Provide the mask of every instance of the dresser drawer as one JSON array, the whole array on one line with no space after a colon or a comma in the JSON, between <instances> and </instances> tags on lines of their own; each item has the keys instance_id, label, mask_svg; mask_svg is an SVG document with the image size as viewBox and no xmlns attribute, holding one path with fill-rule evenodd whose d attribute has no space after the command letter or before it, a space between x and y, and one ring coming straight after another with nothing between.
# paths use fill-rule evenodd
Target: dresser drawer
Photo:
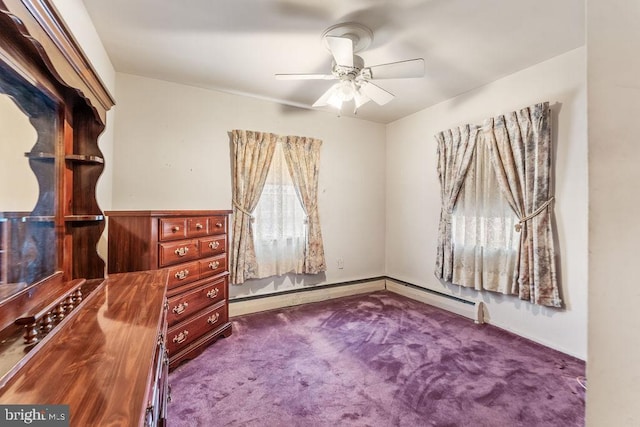
<instances>
[{"instance_id":1,"label":"dresser drawer","mask_svg":"<svg viewBox=\"0 0 640 427\"><path fill-rule=\"evenodd\" d=\"M167 286L168 289L172 289L181 285L195 281L199 279L199 265L197 261L193 262L182 264L169 268L169 274Z\"/></svg>"},{"instance_id":2,"label":"dresser drawer","mask_svg":"<svg viewBox=\"0 0 640 427\"><path fill-rule=\"evenodd\" d=\"M169 327L197 313L204 308L212 306L226 298L226 277L221 279L215 280L181 294L168 299L169 309L167 316Z\"/></svg>"},{"instance_id":3,"label":"dresser drawer","mask_svg":"<svg viewBox=\"0 0 640 427\"><path fill-rule=\"evenodd\" d=\"M212 276L225 272L227 268L226 255L222 254L217 256L199 260L199 273L201 278Z\"/></svg>"},{"instance_id":4,"label":"dresser drawer","mask_svg":"<svg viewBox=\"0 0 640 427\"><path fill-rule=\"evenodd\" d=\"M222 303L217 306L209 310L204 311L186 322L179 323L170 328L168 332L168 341L167 346L169 354L174 354L178 351L205 334L213 331L227 322L227 306Z\"/></svg>"},{"instance_id":5,"label":"dresser drawer","mask_svg":"<svg viewBox=\"0 0 640 427\"><path fill-rule=\"evenodd\" d=\"M190 238L205 236L208 234L208 217L196 217L194 218L187 218L187 237Z\"/></svg>"},{"instance_id":6,"label":"dresser drawer","mask_svg":"<svg viewBox=\"0 0 640 427\"><path fill-rule=\"evenodd\" d=\"M225 234L227 229L227 216L213 216L208 218L209 234Z\"/></svg>"},{"instance_id":7,"label":"dresser drawer","mask_svg":"<svg viewBox=\"0 0 640 427\"><path fill-rule=\"evenodd\" d=\"M202 257L211 256L219 254L224 253L226 249L226 235L218 235L199 239L199 244L200 254Z\"/></svg>"},{"instance_id":8,"label":"dresser drawer","mask_svg":"<svg viewBox=\"0 0 640 427\"><path fill-rule=\"evenodd\" d=\"M183 239L187 237L187 222L185 218L159 218L159 233L158 240L161 241L174 240L179 239Z\"/></svg>"},{"instance_id":9,"label":"dresser drawer","mask_svg":"<svg viewBox=\"0 0 640 427\"><path fill-rule=\"evenodd\" d=\"M159 244L159 267L162 267L199 258L198 241L196 240L189 240L185 241L173 242Z\"/></svg>"}]
</instances>

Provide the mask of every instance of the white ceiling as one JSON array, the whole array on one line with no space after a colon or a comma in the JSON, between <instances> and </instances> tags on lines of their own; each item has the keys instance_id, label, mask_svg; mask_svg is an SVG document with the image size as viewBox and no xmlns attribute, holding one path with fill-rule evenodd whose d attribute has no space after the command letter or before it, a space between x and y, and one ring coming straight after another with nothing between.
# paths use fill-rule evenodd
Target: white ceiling
<instances>
[{"instance_id":1,"label":"white ceiling","mask_svg":"<svg viewBox=\"0 0 640 427\"><path fill-rule=\"evenodd\" d=\"M381 123L387 123L583 45L584 41L584 0L205 0L83 0L103 42L116 71L273 100L284 104L309 108L333 81L280 81L273 78L275 73L330 73L331 56L321 43L321 34L327 27L341 22L354 21L368 26L374 33L374 40L369 48L359 53L367 66L420 57L425 59L425 78L381 80L375 82L397 97L384 107L369 103L359 109L357 117ZM344 109L342 115L353 115Z\"/></svg>"}]
</instances>

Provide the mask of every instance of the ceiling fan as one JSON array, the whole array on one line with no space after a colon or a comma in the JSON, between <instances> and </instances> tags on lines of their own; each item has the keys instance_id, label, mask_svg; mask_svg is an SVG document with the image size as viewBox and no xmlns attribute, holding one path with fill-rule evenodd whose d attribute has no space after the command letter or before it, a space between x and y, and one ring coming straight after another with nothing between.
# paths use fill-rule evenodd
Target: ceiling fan
<instances>
[{"instance_id":1,"label":"ceiling fan","mask_svg":"<svg viewBox=\"0 0 640 427\"><path fill-rule=\"evenodd\" d=\"M330 105L340 110L345 102L354 101L354 113L363 105L371 100L381 106L393 100L394 95L370 81L381 79L415 78L424 77L424 59L419 58L366 67L362 58L354 53L359 52L369 46L373 38L373 32L365 26L357 23L349 22L332 26L323 32L322 37L323 42L332 55L333 59L331 74L276 74L276 79L283 80L339 80L326 91L313 105L314 107Z\"/></svg>"}]
</instances>

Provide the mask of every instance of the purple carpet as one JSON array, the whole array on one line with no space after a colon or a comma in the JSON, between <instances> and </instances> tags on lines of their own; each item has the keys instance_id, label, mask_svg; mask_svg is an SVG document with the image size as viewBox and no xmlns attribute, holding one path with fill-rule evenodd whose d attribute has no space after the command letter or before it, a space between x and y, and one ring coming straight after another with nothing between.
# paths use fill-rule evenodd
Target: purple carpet
<instances>
[{"instance_id":1,"label":"purple carpet","mask_svg":"<svg viewBox=\"0 0 640 427\"><path fill-rule=\"evenodd\" d=\"M584 426L585 391L575 379L585 373L584 362L488 325L476 325L470 320L389 292L382 291L373 293L239 317L233 320L233 335L212 345L197 358L182 365L171 373L172 401L169 406L169 426L541 426Z\"/></svg>"}]
</instances>

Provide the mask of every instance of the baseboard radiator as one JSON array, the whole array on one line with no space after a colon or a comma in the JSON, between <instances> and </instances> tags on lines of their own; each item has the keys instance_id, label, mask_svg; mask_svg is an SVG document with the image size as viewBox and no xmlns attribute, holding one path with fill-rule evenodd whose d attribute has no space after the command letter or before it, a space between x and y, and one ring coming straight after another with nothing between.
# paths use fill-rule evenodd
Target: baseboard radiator
<instances>
[{"instance_id":1,"label":"baseboard radiator","mask_svg":"<svg viewBox=\"0 0 640 427\"><path fill-rule=\"evenodd\" d=\"M483 303L479 301L471 301L425 288L399 280L387 276L329 285L322 285L304 289L298 289L272 294L237 298L229 301L229 317L233 317L258 312L270 310L347 296L383 290L387 290L424 303L449 311L470 319L477 323L483 323Z\"/></svg>"},{"instance_id":2,"label":"baseboard radiator","mask_svg":"<svg viewBox=\"0 0 640 427\"><path fill-rule=\"evenodd\" d=\"M484 323L484 304L480 301L472 301L425 288L399 280L387 277L385 281L387 290L404 296L457 314L470 319L479 324Z\"/></svg>"},{"instance_id":3,"label":"baseboard radiator","mask_svg":"<svg viewBox=\"0 0 640 427\"><path fill-rule=\"evenodd\" d=\"M377 291L385 289L385 277L376 278L342 283L329 285L322 285L309 288L298 289L272 294L238 298L229 300L229 317L233 317L256 312L271 310L313 302L317 302L347 296Z\"/></svg>"}]
</instances>

